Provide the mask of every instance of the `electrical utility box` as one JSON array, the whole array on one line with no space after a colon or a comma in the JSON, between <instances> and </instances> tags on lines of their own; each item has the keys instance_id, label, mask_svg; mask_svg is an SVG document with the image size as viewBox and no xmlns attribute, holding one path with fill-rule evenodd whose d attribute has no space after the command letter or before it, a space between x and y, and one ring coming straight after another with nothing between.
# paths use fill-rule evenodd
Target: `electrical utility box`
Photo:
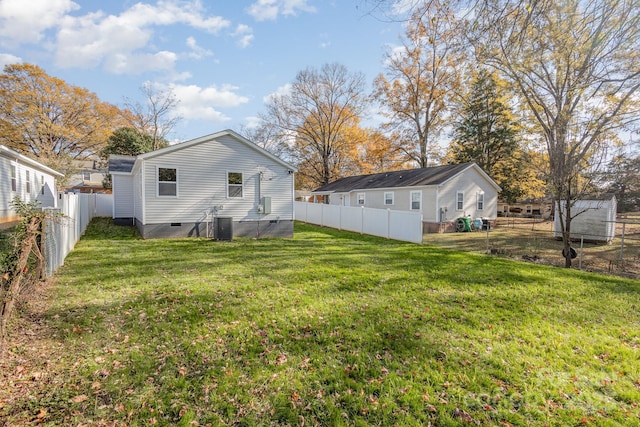
<instances>
[{"instance_id":1,"label":"electrical utility box","mask_svg":"<svg viewBox=\"0 0 640 427\"><path fill-rule=\"evenodd\" d=\"M258 209L258 213L263 214L270 214L271 212L271 196L264 196L261 201L261 204L259 204Z\"/></svg>"},{"instance_id":2,"label":"electrical utility box","mask_svg":"<svg viewBox=\"0 0 640 427\"><path fill-rule=\"evenodd\" d=\"M214 237L216 240L231 241L233 238L233 217L215 217L215 230Z\"/></svg>"}]
</instances>

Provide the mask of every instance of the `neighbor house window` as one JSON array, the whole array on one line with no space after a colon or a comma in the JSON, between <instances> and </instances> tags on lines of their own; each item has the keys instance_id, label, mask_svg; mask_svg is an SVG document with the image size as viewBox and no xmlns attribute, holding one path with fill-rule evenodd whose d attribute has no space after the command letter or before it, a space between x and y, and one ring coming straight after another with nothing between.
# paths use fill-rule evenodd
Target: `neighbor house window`
<instances>
[{"instance_id":1,"label":"neighbor house window","mask_svg":"<svg viewBox=\"0 0 640 427\"><path fill-rule=\"evenodd\" d=\"M360 206L364 206L365 204L365 193L358 193L357 196L357 204Z\"/></svg>"},{"instance_id":2,"label":"neighbor house window","mask_svg":"<svg viewBox=\"0 0 640 427\"><path fill-rule=\"evenodd\" d=\"M44 175L41 175L40 183L41 193L43 196L45 193L45 186L44 184L45 180Z\"/></svg>"},{"instance_id":3,"label":"neighbor house window","mask_svg":"<svg viewBox=\"0 0 640 427\"><path fill-rule=\"evenodd\" d=\"M420 210L421 208L421 203L422 195L421 191L411 191L410 195L411 205L411 210Z\"/></svg>"},{"instance_id":4,"label":"neighbor house window","mask_svg":"<svg viewBox=\"0 0 640 427\"><path fill-rule=\"evenodd\" d=\"M17 174L16 167L15 165L11 165L11 191L16 192L17 192Z\"/></svg>"},{"instance_id":5,"label":"neighbor house window","mask_svg":"<svg viewBox=\"0 0 640 427\"><path fill-rule=\"evenodd\" d=\"M482 192L477 194L477 210L481 210L480 211L484 209L484 192L483 194Z\"/></svg>"},{"instance_id":6,"label":"neighbor house window","mask_svg":"<svg viewBox=\"0 0 640 427\"><path fill-rule=\"evenodd\" d=\"M456 194L456 210L461 211L464 209L464 192L460 191L459 190Z\"/></svg>"},{"instance_id":7,"label":"neighbor house window","mask_svg":"<svg viewBox=\"0 0 640 427\"><path fill-rule=\"evenodd\" d=\"M26 190L26 194L31 194L31 180L30 171L26 170L25 173L25 180Z\"/></svg>"},{"instance_id":8,"label":"neighbor house window","mask_svg":"<svg viewBox=\"0 0 640 427\"><path fill-rule=\"evenodd\" d=\"M243 174L239 172L228 172L227 177L227 197L232 198L243 198Z\"/></svg>"},{"instance_id":9,"label":"neighbor house window","mask_svg":"<svg viewBox=\"0 0 640 427\"><path fill-rule=\"evenodd\" d=\"M158 168L158 196L177 196L177 169L173 168Z\"/></svg>"},{"instance_id":10,"label":"neighbor house window","mask_svg":"<svg viewBox=\"0 0 640 427\"><path fill-rule=\"evenodd\" d=\"M84 181L90 181L91 179L91 172L82 172L83 180Z\"/></svg>"},{"instance_id":11,"label":"neighbor house window","mask_svg":"<svg viewBox=\"0 0 640 427\"><path fill-rule=\"evenodd\" d=\"M385 192L384 195L384 205L393 205L394 203L394 193L392 192Z\"/></svg>"},{"instance_id":12,"label":"neighbor house window","mask_svg":"<svg viewBox=\"0 0 640 427\"><path fill-rule=\"evenodd\" d=\"M531 214L532 212L532 207L531 205L527 205L526 208L526 212L527 214Z\"/></svg>"}]
</instances>

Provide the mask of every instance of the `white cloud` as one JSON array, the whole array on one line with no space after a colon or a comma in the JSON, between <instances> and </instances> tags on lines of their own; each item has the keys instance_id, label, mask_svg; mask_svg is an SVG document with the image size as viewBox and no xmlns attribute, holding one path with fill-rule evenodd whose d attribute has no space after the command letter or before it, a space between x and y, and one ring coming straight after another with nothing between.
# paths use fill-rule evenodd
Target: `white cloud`
<instances>
[{"instance_id":1,"label":"white cloud","mask_svg":"<svg viewBox=\"0 0 640 427\"><path fill-rule=\"evenodd\" d=\"M70 0L2 0L0 3L0 42L8 45L26 43L38 43L43 37L43 33L47 30L56 27L62 18L70 12L79 8L79 5Z\"/></svg>"},{"instance_id":2,"label":"white cloud","mask_svg":"<svg viewBox=\"0 0 640 427\"><path fill-rule=\"evenodd\" d=\"M3 70L6 65L21 63L23 62L21 58L18 57L11 54L0 53L0 72Z\"/></svg>"},{"instance_id":3,"label":"white cloud","mask_svg":"<svg viewBox=\"0 0 640 427\"><path fill-rule=\"evenodd\" d=\"M208 120L217 123L227 122L231 119L218 109L237 107L248 102L250 99L237 93L238 87L230 85L202 87L194 85L181 85L173 84L165 87L166 89L171 90L179 101L176 114L188 120Z\"/></svg>"},{"instance_id":4,"label":"white cloud","mask_svg":"<svg viewBox=\"0 0 640 427\"><path fill-rule=\"evenodd\" d=\"M102 12L90 13L80 17L66 16L61 20L58 35L58 44L56 54L56 64L61 67L81 67L92 68L102 64L108 71L119 73L137 73L154 69L172 70L179 54L168 51L156 51L150 46L155 27L184 24L213 34L231 25L229 21L218 16L206 17L199 1L188 2L160 1L155 5L139 3L118 15L107 15ZM196 46L194 39L191 45L191 55L206 56L209 52Z\"/></svg>"},{"instance_id":5,"label":"white cloud","mask_svg":"<svg viewBox=\"0 0 640 427\"><path fill-rule=\"evenodd\" d=\"M211 51L202 47L198 45L196 39L193 37L188 37L186 41L186 45L192 50L186 55L189 57L195 59L201 59L205 57L213 55Z\"/></svg>"},{"instance_id":6,"label":"white cloud","mask_svg":"<svg viewBox=\"0 0 640 427\"><path fill-rule=\"evenodd\" d=\"M236 30L231 35L238 38L238 42L237 43L240 47L245 48L250 45L254 38L253 32L252 28L243 24L241 24L236 27Z\"/></svg>"},{"instance_id":7,"label":"white cloud","mask_svg":"<svg viewBox=\"0 0 640 427\"><path fill-rule=\"evenodd\" d=\"M289 94L290 93L292 88L292 84L288 83L276 89L276 91L264 97L263 100L264 103L268 103L272 101L274 97L277 97Z\"/></svg>"},{"instance_id":8,"label":"white cloud","mask_svg":"<svg viewBox=\"0 0 640 427\"><path fill-rule=\"evenodd\" d=\"M308 0L258 0L247 8L246 12L258 21L275 20L280 15L288 16L291 15L297 15L297 11L312 13L316 11L315 7L311 6L307 4Z\"/></svg>"}]
</instances>

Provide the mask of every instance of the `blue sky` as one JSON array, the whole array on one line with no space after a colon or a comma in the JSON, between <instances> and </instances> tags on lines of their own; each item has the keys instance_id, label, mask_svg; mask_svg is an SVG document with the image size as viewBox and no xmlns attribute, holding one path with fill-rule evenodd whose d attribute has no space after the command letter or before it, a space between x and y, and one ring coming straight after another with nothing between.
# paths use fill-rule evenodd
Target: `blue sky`
<instances>
[{"instance_id":1,"label":"blue sky","mask_svg":"<svg viewBox=\"0 0 640 427\"><path fill-rule=\"evenodd\" d=\"M102 100L121 106L127 100L143 102L140 86L148 82L161 91L169 87L180 101L178 112L183 119L169 139L186 140L228 128L251 127L259 113L264 111L264 98L285 88L300 70L333 62L345 65L351 72L364 72L370 90L374 77L383 70L384 51L398 42L402 29L401 24L382 18L381 14L371 15L371 3L363 0L138 0L0 0L0 66L15 62L26 62L39 65L50 75L64 79L67 83L89 89Z\"/></svg>"}]
</instances>

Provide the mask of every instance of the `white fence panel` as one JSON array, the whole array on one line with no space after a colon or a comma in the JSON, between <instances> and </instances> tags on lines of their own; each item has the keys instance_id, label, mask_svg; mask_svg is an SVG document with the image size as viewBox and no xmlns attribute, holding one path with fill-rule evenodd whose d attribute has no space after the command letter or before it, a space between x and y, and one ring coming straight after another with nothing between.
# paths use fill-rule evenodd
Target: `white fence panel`
<instances>
[{"instance_id":1,"label":"white fence panel","mask_svg":"<svg viewBox=\"0 0 640 427\"><path fill-rule=\"evenodd\" d=\"M96 194L96 203L94 216L99 217L113 217L113 194Z\"/></svg>"},{"instance_id":2,"label":"white fence panel","mask_svg":"<svg viewBox=\"0 0 640 427\"><path fill-rule=\"evenodd\" d=\"M416 212L398 211L390 210L389 231L389 238L417 243L422 243L422 215Z\"/></svg>"},{"instance_id":3,"label":"white fence panel","mask_svg":"<svg viewBox=\"0 0 640 427\"><path fill-rule=\"evenodd\" d=\"M93 194L60 194L58 196L58 208L45 208L50 214L44 226L43 242L46 274L50 276L63 264L66 257L73 249L94 216L112 216L113 195Z\"/></svg>"},{"instance_id":4,"label":"white fence panel","mask_svg":"<svg viewBox=\"0 0 640 427\"><path fill-rule=\"evenodd\" d=\"M415 212L397 211L385 209L379 209L356 207L350 207L302 202L295 202L294 207L296 220L334 228L416 243L422 243L422 214Z\"/></svg>"},{"instance_id":5,"label":"white fence panel","mask_svg":"<svg viewBox=\"0 0 640 427\"><path fill-rule=\"evenodd\" d=\"M363 208L357 207L341 207L341 229L356 232L362 233L363 231L364 212Z\"/></svg>"},{"instance_id":6,"label":"white fence panel","mask_svg":"<svg viewBox=\"0 0 640 427\"><path fill-rule=\"evenodd\" d=\"M364 208L363 233L387 238L389 237L388 229L389 227L389 211L385 209Z\"/></svg>"}]
</instances>

